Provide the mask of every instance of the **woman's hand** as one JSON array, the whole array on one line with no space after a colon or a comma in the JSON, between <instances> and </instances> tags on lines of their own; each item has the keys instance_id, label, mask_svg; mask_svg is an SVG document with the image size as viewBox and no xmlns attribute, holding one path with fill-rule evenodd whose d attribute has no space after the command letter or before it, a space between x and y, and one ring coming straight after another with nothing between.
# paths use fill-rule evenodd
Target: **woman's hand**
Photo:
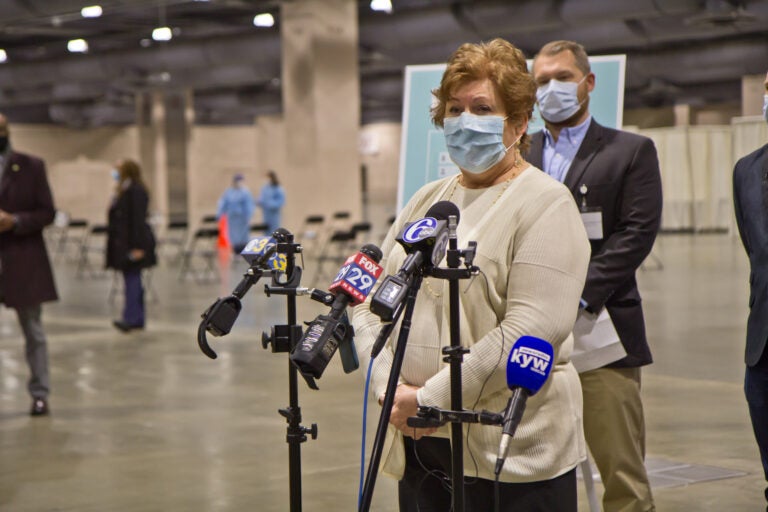
<instances>
[{"instance_id":1,"label":"woman's hand","mask_svg":"<svg viewBox=\"0 0 768 512\"><path fill-rule=\"evenodd\" d=\"M128 255L130 260L133 261L138 261L144 258L145 252L145 251L141 249L136 248L130 250Z\"/></svg>"},{"instance_id":2,"label":"woman's hand","mask_svg":"<svg viewBox=\"0 0 768 512\"><path fill-rule=\"evenodd\" d=\"M407 425L407 417L417 416L418 408L417 392L419 388L415 386L405 384L401 384L396 389L395 396L390 417L390 423L407 436L417 440L424 436L434 433L437 429L435 428L415 428Z\"/></svg>"}]
</instances>

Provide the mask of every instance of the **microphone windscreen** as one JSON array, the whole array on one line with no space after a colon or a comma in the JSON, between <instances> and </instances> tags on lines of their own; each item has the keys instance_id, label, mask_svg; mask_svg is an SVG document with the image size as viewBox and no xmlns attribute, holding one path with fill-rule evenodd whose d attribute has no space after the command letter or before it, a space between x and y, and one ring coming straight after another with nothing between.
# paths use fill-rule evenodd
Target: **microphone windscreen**
<instances>
[{"instance_id":1,"label":"microphone windscreen","mask_svg":"<svg viewBox=\"0 0 768 512\"><path fill-rule=\"evenodd\" d=\"M380 261L383 256L381 249L374 244L368 244L364 245L359 251L368 256L377 263Z\"/></svg>"},{"instance_id":2,"label":"microphone windscreen","mask_svg":"<svg viewBox=\"0 0 768 512\"><path fill-rule=\"evenodd\" d=\"M279 227L271 234L275 239L280 242L286 242L292 239L293 236L291 232L284 228Z\"/></svg>"},{"instance_id":3,"label":"microphone windscreen","mask_svg":"<svg viewBox=\"0 0 768 512\"><path fill-rule=\"evenodd\" d=\"M457 220L457 225L460 218L460 212L458 206L449 201L439 201L431 206L426 213L425 217L432 217L439 220L448 220L449 216L454 215Z\"/></svg>"},{"instance_id":4,"label":"microphone windscreen","mask_svg":"<svg viewBox=\"0 0 768 512\"><path fill-rule=\"evenodd\" d=\"M522 336L516 342L508 359L507 370L507 384L510 389L518 388L524 388L532 395L539 391L544 384L551 371L554 361L553 346L544 340L530 336Z\"/></svg>"}]
</instances>

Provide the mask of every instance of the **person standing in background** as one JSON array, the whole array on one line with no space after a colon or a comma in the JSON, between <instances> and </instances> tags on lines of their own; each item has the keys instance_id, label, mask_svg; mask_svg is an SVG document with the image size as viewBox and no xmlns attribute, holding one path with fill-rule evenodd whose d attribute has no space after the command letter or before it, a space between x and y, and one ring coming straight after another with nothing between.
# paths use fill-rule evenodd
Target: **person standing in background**
<instances>
[{"instance_id":1,"label":"person standing in background","mask_svg":"<svg viewBox=\"0 0 768 512\"><path fill-rule=\"evenodd\" d=\"M234 253L239 254L246 246L250 238L250 221L255 208L253 196L244 183L244 176L239 173L234 175L231 187L227 188L219 200L217 210L217 219L226 214L227 230L230 244Z\"/></svg>"},{"instance_id":2,"label":"person standing in background","mask_svg":"<svg viewBox=\"0 0 768 512\"><path fill-rule=\"evenodd\" d=\"M14 151L10 144L8 119L0 113L0 302L15 310L25 339L26 358L31 374L28 384L28 390L32 398L31 416L43 416L49 414L48 396L50 391L50 381L48 365L47 343L41 320L41 303L58 299L53 274L42 233L44 227L52 223L55 215L55 209L43 161L35 157Z\"/></svg>"},{"instance_id":3,"label":"person standing in background","mask_svg":"<svg viewBox=\"0 0 768 512\"><path fill-rule=\"evenodd\" d=\"M586 52L580 44L569 41L555 41L544 45L534 59L532 71L537 85L537 101L546 129L533 135L528 161L568 187L584 217L597 214L600 225L589 228L591 255L586 282L579 305L594 316L606 309L626 353L625 357L605 366L580 373L584 403L584 425L586 440L601 475L605 490L603 498L604 512L646 512L656 510L644 462L645 454L645 425L641 394L641 367L653 362L646 336L643 313L635 273L652 248L661 223L662 197L660 170L655 146L649 138L603 127L592 118L589 109L589 95L596 85Z\"/></svg>"},{"instance_id":4,"label":"person standing in background","mask_svg":"<svg viewBox=\"0 0 768 512\"><path fill-rule=\"evenodd\" d=\"M261 188L257 204L262 209L263 221L267 226L267 234L273 233L277 228L281 227L281 209L285 202L285 193L277 178L276 173L270 169L267 173L268 182Z\"/></svg>"},{"instance_id":5,"label":"person standing in background","mask_svg":"<svg viewBox=\"0 0 768 512\"><path fill-rule=\"evenodd\" d=\"M144 292L141 273L143 269L156 265L155 238L147 221L149 197L147 188L142 179L140 166L132 160L126 159L117 164L118 179L115 193L108 213L108 234L106 260L106 267L121 271L124 278L124 307L121 320L113 320L113 325L122 332L145 328Z\"/></svg>"},{"instance_id":6,"label":"person standing in background","mask_svg":"<svg viewBox=\"0 0 768 512\"><path fill-rule=\"evenodd\" d=\"M733 181L734 203L738 230L750 263L750 279L749 313L746 332L745 371L744 389L754 433L758 446L765 477L768 482L768 351L765 347L768 343L768 269L768 143L739 160L734 168ZM766 73L763 112L764 119L768 124L768 73ZM768 486L765 490L765 497L768 502Z\"/></svg>"}]
</instances>

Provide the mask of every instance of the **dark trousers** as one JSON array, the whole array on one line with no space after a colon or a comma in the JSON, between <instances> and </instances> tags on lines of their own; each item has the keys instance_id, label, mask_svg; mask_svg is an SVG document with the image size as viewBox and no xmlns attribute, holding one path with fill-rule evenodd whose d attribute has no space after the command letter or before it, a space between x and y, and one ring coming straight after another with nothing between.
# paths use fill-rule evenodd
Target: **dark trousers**
<instances>
[{"instance_id":1,"label":"dark trousers","mask_svg":"<svg viewBox=\"0 0 768 512\"><path fill-rule=\"evenodd\" d=\"M399 483L399 512L450 512L452 497L451 487L451 449L449 440L440 438L425 437L418 441L414 441L410 438L405 438L406 466L404 477ZM576 468L552 480L524 483L499 483L499 512L577 512L577 507ZM465 512L494 512L494 482L490 480L464 477Z\"/></svg>"},{"instance_id":2,"label":"dark trousers","mask_svg":"<svg viewBox=\"0 0 768 512\"><path fill-rule=\"evenodd\" d=\"M766 480L768 480L768 350L766 350L757 365L750 367L746 367L744 389L754 433L758 446ZM768 486L765 491L766 500L768 501Z\"/></svg>"},{"instance_id":3,"label":"dark trousers","mask_svg":"<svg viewBox=\"0 0 768 512\"><path fill-rule=\"evenodd\" d=\"M25 355L30 371L30 378L28 382L28 391L33 398L47 398L50 389L50 380L48 366L47 344L41 321L41 305L16 309L17 316L25 338Z\"/></svg>"},{"instance_id":4,"label":"dark trousers","mask_svg":"<svg viewBox=\"0 0 768 512\"><path fill-rule=\"evenodd\" d=\"M144 292L141 277L141 269L123 270L125 298L123 313L123 322L131 326L144 326L145 322L144 297Z\"/></svg>"},{"instance_id":5,"label":"dark trousers","mask_svg":"<svg viewBox=\"0 0 768 512\"><path fill-rule=\"evenodd\" d=\"M42 309L41 304L19 308L15 308L18 320L25 339L25 355L30 371L30 376L27 387L30 394L33 398L47 398L50 391L50 381L48 363L47 342L43 328L41 318ZM4 291L0 287L0 303L4 303Z\"/></svg>"}]
</instances>

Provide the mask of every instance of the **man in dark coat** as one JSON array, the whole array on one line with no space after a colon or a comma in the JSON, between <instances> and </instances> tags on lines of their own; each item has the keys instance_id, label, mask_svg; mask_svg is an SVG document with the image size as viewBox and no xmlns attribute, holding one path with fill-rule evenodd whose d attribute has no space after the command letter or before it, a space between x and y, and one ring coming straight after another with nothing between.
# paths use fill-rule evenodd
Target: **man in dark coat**
<instances>
[{"instance_id":1,"label":"man in dark coat","mask_svg":"<svg viewBox=\"0 0 768 512\"><path fill-rule=\"evenodd\" d=\"M38 158L13 151L9 141L9 130L7 118L0 113L0 299L7 307L15 309L25 338L27 360L31 374L27 387L33 399L30 415L41 416L49 413L48 398L50 383L48 367L47 344L41 321L41 306L42 302L58 300L51 267L42 233L44 227L53 221L55 212L51 191L47 180L44 162Z\"/></svg>"},{"instance_id":2,"label":"man in dark coat","mask_svg":"<svg viewBox=\"0 0 768 512\"><path fill-rule=\"evenodd\" d=\"M753 428L759 449L766 480L768 480L768 351L766 347L768 343L768 143L738 161L734 169L733 180L734 203L738 230L750 263L750 283L749 312L746 330L745 373L744 389ZM763 112L764 118L768 123L768 72L765 81L765 94ZM768 501L768 487L764 493Z\"/></svg>"},{"instance_id":3,"label":"man in dark coat","mask_svg":"<svg viewBox=\"0 0 768 512\"><path fill-rule=\"evenodd\" d=\"M652 248L661 222L662 196L660 172L656 150L652 141L646 137L601 126L591 116L589 109L589 93L594 89L595 81L584 47L571 41L555 41L544 46L534 59L533 74L538 87L537 100L546 129L533 135L527 160L567 186L581 210L592 248L587 278L580 306L590 313L597 314L606 309L626 353L625 357L607 365L580 373L583 395L585 437L604 483L603 508L605 512L648 512L656 509L644 464L645 448L645 425L640 393L641 367L653 361L646 337L643 313L635 273Z\"/></svg>"}]
</instances>

